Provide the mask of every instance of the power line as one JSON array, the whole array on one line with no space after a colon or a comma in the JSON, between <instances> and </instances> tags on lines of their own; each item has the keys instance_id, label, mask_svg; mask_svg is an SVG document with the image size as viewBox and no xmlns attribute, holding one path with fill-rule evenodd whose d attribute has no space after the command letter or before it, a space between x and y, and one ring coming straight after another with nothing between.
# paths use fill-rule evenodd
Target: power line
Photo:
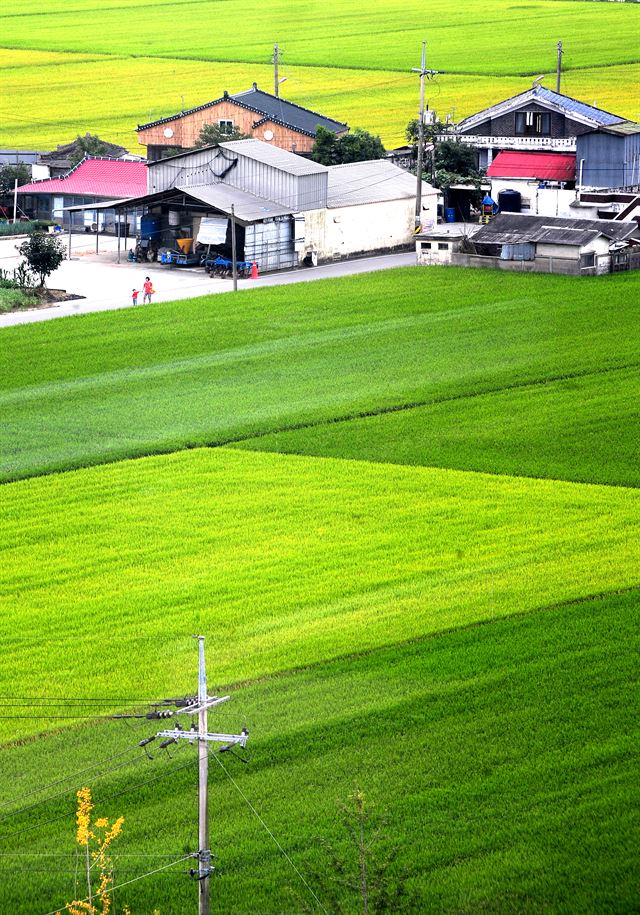
<instances>
[{"instance_id":1,"label":"power line","mask_svg":"<svg viewBox=\"0 0 640 915\"><path fill-rule=\"evenodd\" d=\"M20 815L41 805L70 793L76 790L78 786L73 786L62 791L47 797L0 817L0 823L14 816ZM126 760L113 767L105 772L94 776L95 781L100 779L125 766L130 765L134 765L148 757L141 754L137 759L130 761Z\"/></svg>"},{"instance_id":2,"label":"power line","mask_svg":"<svg viewBox=\"0 0 640 915\"><path fill-rule=\"evenodd\" d=\"M156 869L106 889L103 893L111 894L116 890L135 882L160 872L183 862L193 857L193 854L188 854L168 864L162 866ZM61 910L60 906L45 915L57 915ZM89 896L77 902L85 903L89 901Z\"/></svg>"},{"instance_id":3,"label":"power line","mask_svg":"<svg viewBox=\"0 0 640 915\"><path fill-rule=\"evenodd\" d=\"M122 704L129 705L136 704L152 704L156 702L161 702L164 700L141 698L117 697L76 697L42 696L34 697L26 696L0 696L0 702L18 700L34 702L46 702L50 701L57 702L105 703Z\"/></svg>"},{"instance_id":4,"label":"power line","mask_svg":"<svg viewBox=\"0 0 640 915\"><path fill-rule=\"evenodd\" d=\"M96 805L126 794L132 791L156 781L170 776L184 768L193 765L196 760L188 760L190 761L179 766L173 766L169 772L166 772L106 796L96 801ZM11 832L0 834L0 840L7 839L20 834L32 831L39 828L69 817L69 813L66 812L49 819Z\"/></svg>"},{"instance_id":5,"label":"power line","mask_svg":"<svg viewBox=\"0 0 640 915\"><path fill-rule=\"evenodd\" d=\"M45 791L101 765L103 765L126 754L131 752L139 747L139 743L134 746L129 747L121 752L105 758L82 769L76 771L53 782L11 799L0 802L0 807L8 806L19 801L27 798L42 791Z\"/></svg>"},{"instance_id":6,"label":"power line","mask_svg":"<svg viewBox=\"0 0 640 915\"><path fill-rule=\"evenodd\" d=\"M325 915L330 915L327 910L301 872L277 839L269 827L239 786L235 781L217 755L213 757L220 766L242 798L274 842L285 858L313 897L316 902Z\"/></svg>"}]
</instances>

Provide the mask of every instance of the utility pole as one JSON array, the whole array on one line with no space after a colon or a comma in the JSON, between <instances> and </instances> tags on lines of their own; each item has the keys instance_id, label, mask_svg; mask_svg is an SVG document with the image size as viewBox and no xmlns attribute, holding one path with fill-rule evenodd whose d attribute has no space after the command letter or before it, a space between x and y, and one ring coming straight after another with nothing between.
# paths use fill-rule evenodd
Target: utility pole
<instances>
[{"instance_id":1,"label":"utility pole","mask_svg":"<svg viewBox=\"0 0 640 915\"><path fill-rule=\"evenodd\" d=\"M156 712L144 717L168 717L180 714L198 715L198 730L193 727L187 732L181 728L159 731L156 736L166 738L159 746L164 747L181 739L186 739L191 743L198 741L199 772L198 787L199 806L198 825L198 859L199 915L210 915L210 877L212 873L208 821L208 742L217 742L225 744L220 751L230 750L235 746L245 747L248 737L248 731L244 728L240 734L208 733L208 710L229 700L230 696L219 697L207 695L207 686L204 647L204 636L195 636L199 643L199 664L197 700L180 701L181 707L174 712ZM168 704L178 704L168 699Z\"/></svg>"},{"instance_id":2,"label":"utility pole","mask_svg":"<svg viewBox=\"0 0 640 915\"><path fill-rule=\"evenodd\" d=\"M232 250L232 266L233 288L233 292L237 291L237 265L236 242L235 206L233 203L231 206L231 228Z\"/></svg>"},{"instance_id":3,"label":"utility pole","mask_svg":"<svg viewBox=\"0 0 640 915\"><path fill-rule=\"evenodd\" d=\"M422 194L422 178L424 147L424 117L425 97L424 85L425 77L430 77L436 74L437 71L426 69L426 41L422 41L422 45L421 64L420 68L412 68L412 72L420 73L420 100L418 134L418 143L417 166L416 172L417 180L416 197L415 220L415 228L417 232L421 226Z\"/></svg>"},{"instance_id":4,"label":"utility pole","mask_svg":"<svg viewBox=\"0 0 640 915\"><path fill-rule=\"evenodd\" d=\"M211 869L211 854L209 846L208 805L208 744L206 738L208 731L207 687L204 648L204 637L198 636L199 646L198 703L200 707L198 719L198 747L199 765L198 788L199 810L198 822L199 860L199 915L210 915L210 889L209 884Z\"/></svg>"},{"instance_id":5,"label":"utility pole","mask_svg":"<svg viewBox=\"0 0 640 915\"><path fill-rule=\"evenodd\" d=\"M276 97L279 97L279 47L277 43L274 46L273 62L274 64L274 93Z\"/></svg>"},{"instance_id":6,"label":"utility pole","mask_svg":"<svg viewBox=\"0 0 640 915\"><path fill-rule=\"evenodd\" d=\"M556 79L556 92L560 94L561 76L562 64L563 48L563 44L560 39L557 44L557 56Z\"/></svg>"},{"instance_id":7,"label":"utility pole","mask_svg":"<svg viewBox=\"0 0 640 915\"><path fill-rule=\"evenodd\" d=\"M14 188L13 217L13 224L15 224L17 220L17 197L18 179L16 176L14 184Z\"/></svg>"}]
</instances>

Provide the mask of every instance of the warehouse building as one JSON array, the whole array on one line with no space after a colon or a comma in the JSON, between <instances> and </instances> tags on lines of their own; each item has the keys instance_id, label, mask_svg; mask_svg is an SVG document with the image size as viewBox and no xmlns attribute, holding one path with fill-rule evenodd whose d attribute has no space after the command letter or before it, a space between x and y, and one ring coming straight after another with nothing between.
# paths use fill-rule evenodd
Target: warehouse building
<instances>
[{"instance_id":1,"label":"warehouse building","mask_svg":"<svg viewBox=\"0 0 640 915\"><path fill-rule=\"evenodd\" d=\"M207 147L148 164L148 193L132 199L105 204L129 217L132 209L142 217L138 259L194 266L212 258L232 259L232 222L235 227L235 259L245 263L256 262L261 271L279 270L303 264L310 265L359 254L390 251L413 247L416 179L388 161L380 160L328 167L257 140L246 139ZM428 227L436 222L437 191L423 182L423 224Z\"/></svg>"}]
</instances>

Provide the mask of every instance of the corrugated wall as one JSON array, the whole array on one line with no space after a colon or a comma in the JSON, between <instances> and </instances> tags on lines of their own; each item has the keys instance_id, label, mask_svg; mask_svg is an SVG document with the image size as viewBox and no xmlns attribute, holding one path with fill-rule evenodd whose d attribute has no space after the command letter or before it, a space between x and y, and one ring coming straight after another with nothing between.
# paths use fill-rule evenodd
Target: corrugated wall
<instances>
[{"instance_id":1,"label":"corrugated wall","mask_svg":"<svg viewBox=\"0 0 640 915\"><path fill-rule=\"evenodd\" d=\"M247 261L255 261L261 271L269 271L291 267L297 263L297 256L294 250L293 229L293 220L288 217L279 217L275 219L253 224L246 227L244 256Z\"/></svg>"},{"instance_id":2,"label":"corrugated wall","mask_svg":"<svg viewBox=\"0 0 640 915\"><path fill-rule=\"evenodd\" d=\"M209 149L191 154L188 158L160 161L149 169L149 193L163 191L178 183L188 186L217 183L221 181L225 184L284 205L295 211L321 208L326 205L327 193L327 173L298 176L245 156ZM233 159L237 159L237 165L226 171Z\"/></svg>"},{"instance_id":3,"label":"corrugated wall","mask_svg":"<svg viewBox=\"0 0 640 915\"><path fill-rule=\"evenodd\" d=\"M580 160L584 159L582 182L584 187L611 188L633 187L640 184L640 134L633 134L624 137L601 133L593 133L577 138L577 167L579 179Z\"/></svg>"}]
</instances>

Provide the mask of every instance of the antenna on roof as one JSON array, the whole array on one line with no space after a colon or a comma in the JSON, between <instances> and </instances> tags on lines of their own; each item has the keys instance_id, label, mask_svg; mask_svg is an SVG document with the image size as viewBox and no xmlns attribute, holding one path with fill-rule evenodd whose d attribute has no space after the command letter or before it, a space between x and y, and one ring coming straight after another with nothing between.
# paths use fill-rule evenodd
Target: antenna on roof
<instances>
[{"instance_id":1,"label":"antenna on roof","mask_svg":"<svg viewBox=\"0 0 640 915\"><path fill-rule=\"evenodd\" d=\"M534 89L539 87L541 82L545 77L545 73L541 75L537 76L533 81L532 85Z\"/></svg>"}]
</instances>

